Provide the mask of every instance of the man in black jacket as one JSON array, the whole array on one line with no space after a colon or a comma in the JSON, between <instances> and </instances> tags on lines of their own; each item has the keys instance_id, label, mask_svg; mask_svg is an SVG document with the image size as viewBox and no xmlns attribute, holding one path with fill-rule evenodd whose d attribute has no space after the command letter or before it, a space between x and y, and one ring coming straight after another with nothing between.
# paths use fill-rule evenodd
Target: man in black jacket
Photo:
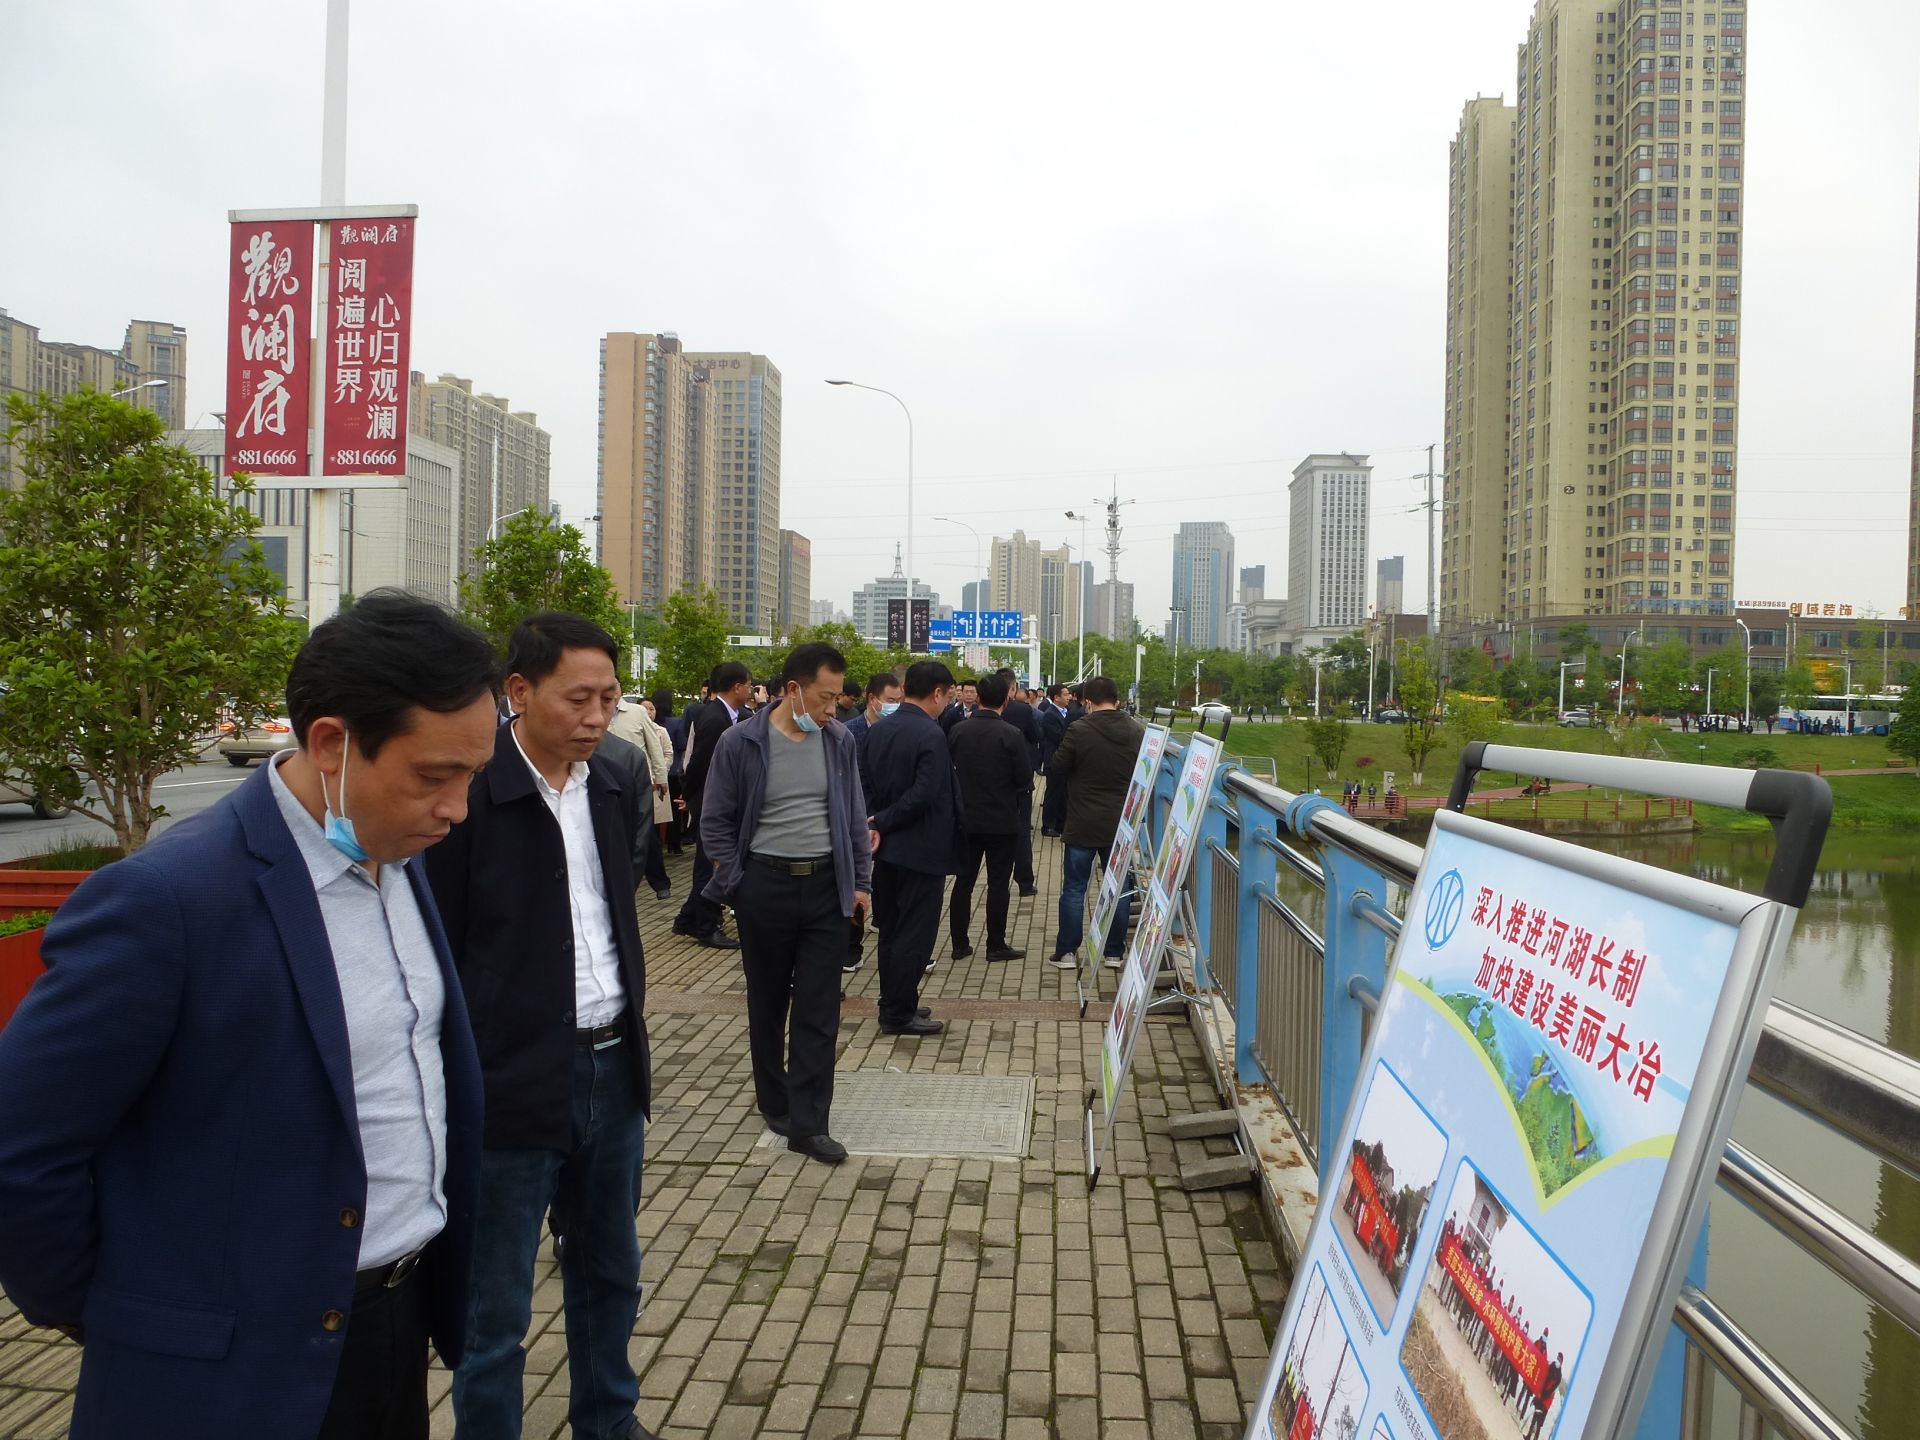
<instances>
[{"instance_id":1,"label":"man in black jacket","mask_svg":"<svg viewBox=\"0 0 1920 1440\"><path fill-rule=\"evenodd\" d=\"M875 846L873 868L875 919L879 929L880 1028L886 1034L917 1036L936 1034L945 1027L918 1009L918 981L931 963L946 876L954 872L964 845L961 809L950 754L938 720L954 691L953 675L943 663L926 659L907 668L902 708L873 726L867 743L867 762L873 788L868 800Z\"/></svg>"},{"instance_id":2,"label":"man in black jacket","mask_svg":"<svg viewBox=\"0 0 1920 1440\"><path fill-rule=\"evenodd\" d=\"M1055 776L1051 762L1073 717L1068 708L1072 696L1067 686L1057 684L1048 689L1046 702L1039 708L1038 717L1042 730L1043 757L1040 769L1047 777L1042 809L1042 832L1045 837L1059 837L1066 814L1067 784L1065 776Z\"/></svg>"},{"instance_id":3,"label":"man in black jacket","mask_svg":"<svg viewBox=\"0 0 1920 1440\"><path fill-rule=\"evenodd\" d=\"M948 737L965 818L966 848L949 901L953 959L962 960L973 954L968 932L974 888L983 858L987 869L987 961L996 962L1022 959L1026 951L1008 946L1006 932L1010 904L1009 887L1022 834L1027 837L1030 856L1032 765L1027 742L1004 717L1010 688L1004 672L984 677L978 684L978 705L973 716L953 728Z\"/></svg>"},{"instance_id":4,"label":"man in black jacket","mask_svg":"<svg viewBox=\"0 0 1920 1440\"><path fill-rule=\"evenodd\" d=\"M708 686L712 698L691 717L690 753L684 768L683 787L690 822L697 842L689 894L673 924L674 933L694 937L703 947L737 949L739 943L719 930L724 908L706 894L713 876L713 863L699 837L699 818L707 773L719 738L739 720L754 687L746 665L729 661L714 668Z\"/></svg>"},{"instance_id":5,"label":"man in black jacket","mask_svg":"<svg viewBox=\"0 0 1920 1440\"><path fill-rule=\"evenodd\" d=\"M1008 698L1002 712L1004 721L1018 733L1028 748L1030 768L1038 768L1042 733L1033 707L1019 697L1016 673L1012 669L1003 667L996 673L1007 683ZM1026 805L1016 837L1013 877L1022 898L1030 898L1037 894L1033 860L1031 790L1029 784Z\"/></svg>"},{"instance_id":6,"label":"man in black jacket","mask_svg":"<svg viewBox=\"0 0 1920 1440\"><path fill-rule=\"evenodd\" d=\"M566 1222L562 1267L574 1434L644 1437L633 1412L639 1389L627 1345L637 1313L640 1257L635 1228L651 1068L644 1021L645 967L635 908L632 848L650 813L650 793L632 793L614 764L596 752L620 696L613 639L579 615L544 611L520 623L509 644L507 691L516 719L498 730L492 764L470 786L468 818L428 853L428 872L472 1015L484 1079L485 1114L468 1349L452 1383L459 1434L483 1440L520 1434L524 1353L542 1223L551 1205Z\"/></svg>"},{"instance_id":7,"label":"man in black jacket","mask_svg":"<svg viewBox=\"0 0 1920 1440\"><path fill-rule=\"evenodd\" d=\"M1056 940L1049 962L1058 968L1075 968L1084 928L1085 901L1095 857L1105 858L1111 851L1145 727L1118 709L1118 688L1110 677L1095 675L1081 687L1087 713L1069 728L1054 756L1049 783L1055 773L1070 783L1063 829L1065 851ZM1132 909L1130 893L1123 890L1118 910L1102 943L1107 967L1120 968Z\"/></svg>"}]
</instances>

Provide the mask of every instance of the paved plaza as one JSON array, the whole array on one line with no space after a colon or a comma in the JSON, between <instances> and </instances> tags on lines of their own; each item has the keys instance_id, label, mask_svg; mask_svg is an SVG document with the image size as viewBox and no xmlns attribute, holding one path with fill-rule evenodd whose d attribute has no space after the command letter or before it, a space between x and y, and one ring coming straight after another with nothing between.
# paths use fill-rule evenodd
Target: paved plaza
<instances>
[{"instance_id":1,"label":"paved plaza","mask_svg":"<svg viewBox=\"0 0 1920 1440\"><path fill-rule=\"evenodd\" d=\"M954 964L945 931L922 997L949 1029L920 1042L878 1033L872 936L864 968L847 980L838 1070L1034 1077L1032 1127L1025 1159L857 1155L833 1169L768 1143L752 1102L742 977L736 953L703 949L669 933L690 856L672 861L675 896L664 904L641 892L656 1091L638 1228L644 1252L642 1313L630 1349L641 1378L641 1419L664 1436L955 1437L1236 1437L1243 1433L1285 1289L1252 1188L1189 1194L1178 1186L1179 1165L1232 1149L1230 1140L1172 1141L1167 1118L1219 1107L1196 1038L1178 1009L1145 1024L1108 1167L1090 1195L1082 1164L1082 1107L1098 1071L1103 1002L1079 1016L1072 974L1049 968L1060 846L1036 837L1041 895L1016 902L1009 941L1029 951L1023 962L983 961L984 882L976 893L975 956ZM79 1359L77 1346L26 1325L0 1298L0 1437L62 1437ZM543 1251L527 1371L527 1437L564 1437L568 1384L557 1266ZM453 1436L448 1375L434 1372L434 1435Z\"/></svg>"}]
</instances>

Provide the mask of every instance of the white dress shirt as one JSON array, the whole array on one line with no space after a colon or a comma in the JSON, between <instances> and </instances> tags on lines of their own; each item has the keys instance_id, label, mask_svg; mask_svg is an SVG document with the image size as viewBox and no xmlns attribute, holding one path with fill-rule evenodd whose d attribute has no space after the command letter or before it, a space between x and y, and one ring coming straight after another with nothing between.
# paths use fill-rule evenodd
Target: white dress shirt
<instances>
[{"instance_id":1,"label":"white dress shirt","mask_svg":"<svg viewBox=\"0 0 1920 1440\"><path fill-rule=\"evenodd\" d=\"M526 754L515 726L514 740L535 781L539 793L560 826L564 843L573 934L577 1027L591 1028L618 1020L625 1008L625 998L607 888L594 833L588 794L589 765L583 761L571 764L562 788L556 790Z\"/></svg>"}]
</instances>

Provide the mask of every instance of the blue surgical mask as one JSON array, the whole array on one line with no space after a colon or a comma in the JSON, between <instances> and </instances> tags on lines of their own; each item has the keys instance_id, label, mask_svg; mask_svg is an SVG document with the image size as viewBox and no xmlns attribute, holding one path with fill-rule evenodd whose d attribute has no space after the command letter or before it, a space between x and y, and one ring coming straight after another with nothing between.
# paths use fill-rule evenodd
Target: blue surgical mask
<instances>
[{"instance_id":1,"label":"blue surgical mask","mask_svg":"<svg viewBox=\"0 0 1920 1440\"><path fill-rule=\"evenodd\" d=\"M342 813L335 813L326 791L326 778L323 771L320 776L325 812L323 835L326 842L355 863L367 863L371 858L358 841L353 821ZM350 737L343 732L342 769L340 779L340 805L343 812L346 806L346 773L351 746Z\"/></svg>"},{"instance_id":2,"label":"blue surgical mask","mask_svg":"<svg viewBox=\"0 0 1920 1440\"><path fill-rule=\"evenodd\" d=\"M893 702L883 702L880 708L882 717L890 716L896 712L900 707L900 702L897 701Z\"/></svg>"},{"instance_id":3,"label":"blue surgical mask","mask_svg":"<svg viewBox=\"0 0 1920 1440\"><path fill-rule=\"evenodd\" d=\"M797 726L803 734L810 734L818 732L820 727L817 721L803 708L796 704L793 713L793 717Z\"/></svg>"}]
</instances>

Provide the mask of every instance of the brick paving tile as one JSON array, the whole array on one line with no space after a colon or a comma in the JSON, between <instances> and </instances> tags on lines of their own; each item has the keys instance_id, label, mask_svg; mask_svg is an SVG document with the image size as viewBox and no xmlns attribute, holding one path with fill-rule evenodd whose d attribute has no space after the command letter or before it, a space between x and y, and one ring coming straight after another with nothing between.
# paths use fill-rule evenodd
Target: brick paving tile
<instances>
[{"instance_id":1,"label":"brick paving tile","mask_svg":"<svg viewBox=\"0 0 1920 1440\"><path fill-rule=\"evenodd\" d=\"M1086 1191L1081 1144L1084 1097L1096 1078L1110 986L1080 1019L1071 975L1048 968L1061 850L1036 837L1041 896L1014 904L1008 937L1029 959L1004 966L952 959L944 932L921 998L950 1028L920 1043L880 1036L873 1016L878 984L871 939L862 970L846 978L838 1069L1036 1076L1031 1145L1026 1159L852 1157L834 1169L762 1142L747 1060L743 981L738 960L668 933L691 855L670 861L677 897L665 906L642 894L655 1081L642 1206L643 1308L629 1352L641 1377L641 1420L665 1436L1069 1440L1152 1435L1157 1440L1227 1440L1241 1433L1286 1287L1251 1189L1188 1196L1177 1187L1177 1165L1215 1152L1207 1142L1171 1142L1166 1117L1218 1106L1196 1039L1182 1018L1157 1016L1145 1026L1098 1189ZM0 1434L64 1435L80 1353L71 1342L30 1328L0 1295ZM541 1251L528 1347L526 1436L564 1434L568 1385L558 1265ZM432 1434L452 1436L449 1376L437 1368L431 1377Z\"/></svg>"}]
</instances>

